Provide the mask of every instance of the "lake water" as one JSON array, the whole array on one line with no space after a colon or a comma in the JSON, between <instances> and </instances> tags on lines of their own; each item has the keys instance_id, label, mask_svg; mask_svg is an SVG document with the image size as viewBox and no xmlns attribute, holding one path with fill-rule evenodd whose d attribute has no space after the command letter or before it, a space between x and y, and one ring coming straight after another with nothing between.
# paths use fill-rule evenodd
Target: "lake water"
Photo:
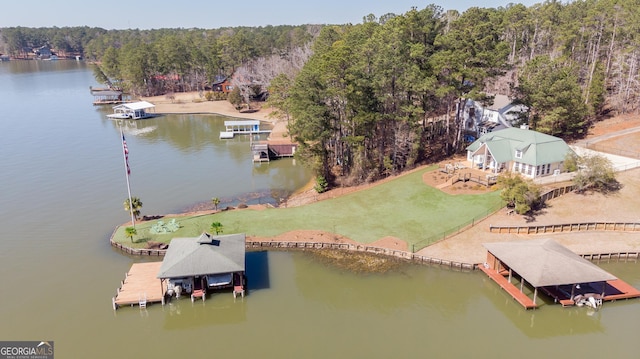
<instances>
[{"instance_id":1,"label":"lake water","mask_svg":"<svg viewBox=\"0 0 640 359\"><path fill-rule=\"evenodd\" d=\"M0 340L54 340L57 358L102 358L235 357L288 358L523 357L597 357L636 358L640 323L640 300L606 303L600 312L549 305L535 311L525 311L481 273L463 273L432 267L405 265L387 274L357 274L334 268L308 253L262 252L248 254L249 297L235 301L230 293L213 295L206 302L174 301L168 306L153 305L144 310L126 307L114 312L110 300L131 263L145 259L128 257L109 247L108 238L115 226L129 219L122 207L126 194L118 126L104 116L111 111L93 106L88 86L96 85L90 69L82 61L0 62L0 121L3 130L0 145L0 272L3 277L0 304ZM143 214L176 213L219 196L226 203L273 201L309 181L310 173L290 159L275 161L267 165L253 165L247 137L222 142L217 139L224 119L216 116L170 116L125 124L125 133L130 151L132 193L143 200ZM640 263L601 263L603 268L640 288Z\"/></svg>"}]
</instances>

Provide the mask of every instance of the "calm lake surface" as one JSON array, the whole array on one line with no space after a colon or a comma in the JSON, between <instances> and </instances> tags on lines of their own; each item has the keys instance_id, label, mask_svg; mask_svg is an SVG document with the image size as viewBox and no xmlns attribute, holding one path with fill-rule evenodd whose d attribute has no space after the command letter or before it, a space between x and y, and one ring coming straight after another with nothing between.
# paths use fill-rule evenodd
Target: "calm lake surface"
<instances>
[{"instance_id":1,"label":"calm lake surface","mask_svg":"<svg viewBox=\"0 0 640 359\"><path fill-rule=\"evenodd\" d=\"M491 358L585 357L638 358L637 338L640 327L640 300L606 303L600 312L549 305L535 311L526 311L480 273L463 273L409 264L387 274L356 274L333 268L308 253L270 252L249 253L247 261L250 295L234 302L230 293L212 295L206 302L174 301L168 306L153 305L144 310L133 308L111 309L111 298L132 263L145 259L128 257L109 247L108 239L115 226L129 219L122 206L126 193L118 126L104 117L111 109L94 107L88 86L96 85L90 68L82 62L66 61L0 62L0 121L2 128L0 155L0 272L3 277L0 304L0 340L54 340L56 358L166 358L170 357L353 358L395 358L418 357ZM125 133L130 151L132 193L144 201L143 214L176 213L219 196L227 204L271 202L305 184L311 175L291 159L253 166L247 137L219 142L218 135L225 118L214 116L168 116L126 124ZM600 263L603 268L640 288L640 263Z\"/></svg>"}]
</instances>

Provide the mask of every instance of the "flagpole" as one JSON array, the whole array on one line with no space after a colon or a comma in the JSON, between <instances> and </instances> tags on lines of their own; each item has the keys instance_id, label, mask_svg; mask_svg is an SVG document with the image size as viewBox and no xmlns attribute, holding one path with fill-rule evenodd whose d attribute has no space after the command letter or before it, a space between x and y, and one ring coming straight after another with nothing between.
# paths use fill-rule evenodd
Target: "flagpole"
<instances>
[{"instance_id":1,"label":"flagpole","mask_svg":"<svg viewBox=\"0 0 640 359\"><path fill-rule=\"evenodd\" d=\"M127 186L128 195L130 211L132 225L135 229L135 219L133 211L133 206L130 185L129 174L129 170L127 154L127 150L125 146L125 141L123 132L122 127L122 123L123 122L119 121L119 126L122 144L122 148L124 164L124 168Z\"/></svg>"}]
</instances>

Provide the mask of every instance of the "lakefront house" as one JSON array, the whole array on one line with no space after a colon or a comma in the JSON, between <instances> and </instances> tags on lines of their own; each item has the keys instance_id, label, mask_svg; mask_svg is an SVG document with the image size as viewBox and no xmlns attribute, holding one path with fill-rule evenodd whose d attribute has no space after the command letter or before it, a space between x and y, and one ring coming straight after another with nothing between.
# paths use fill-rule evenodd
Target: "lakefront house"
<instances>
[{"instance_id":1,"label":"lakefront house","mask_svg":"<svg viewBox=\"0 0 640 359\"><path fill-rule=\"evenodd\" d=\"M467 159L476 168L490 171L495 174L505 170L519 173L525 177L533 179L540 177L560 174L564 169L564 161L568 154L573 153L572 149L560 138L530 130L525 125L523 129L512 127L487 133L483 135L466 148L467 152Z\"/></svg>"},{"instance_id":2,"label":"lakefront house","mask_svg":"<svg viewBox=\"0 0 640 359\"><path fill-rule=\"evenodd\" d=\"M483 135L487 133L516 126L520 119L520 116L528 109L523 105L514 103L514 101L506 95L497 94L493 96L493 100L491 104L484 103L470 99L466 101L464 109L462 113L467 140L471 142Z\"/></svg>"}]
</instances>

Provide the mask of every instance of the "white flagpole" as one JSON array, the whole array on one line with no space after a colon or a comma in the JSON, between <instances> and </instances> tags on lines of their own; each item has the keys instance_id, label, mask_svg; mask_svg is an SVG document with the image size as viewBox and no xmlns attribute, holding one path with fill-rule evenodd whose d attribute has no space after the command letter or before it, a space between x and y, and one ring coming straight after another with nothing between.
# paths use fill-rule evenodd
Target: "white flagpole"
<instances>
[{"instance_id":1,"label":"white flagpole","mask_svg":"<svg viewBox=\"0 0 640 359\"><path fill-rule=\"evenodd\" d=\"M135 219L133 211L133 206L131 194L129 175L129 169L127 161L127 154L125 150L124 137L122 127L122 123L123 122L119 121L119 125L122 145L123 158L124 164L124 168L126 179L128 193L130 212L132 225L135 229Z\"/></svg>"}]
</instances>

